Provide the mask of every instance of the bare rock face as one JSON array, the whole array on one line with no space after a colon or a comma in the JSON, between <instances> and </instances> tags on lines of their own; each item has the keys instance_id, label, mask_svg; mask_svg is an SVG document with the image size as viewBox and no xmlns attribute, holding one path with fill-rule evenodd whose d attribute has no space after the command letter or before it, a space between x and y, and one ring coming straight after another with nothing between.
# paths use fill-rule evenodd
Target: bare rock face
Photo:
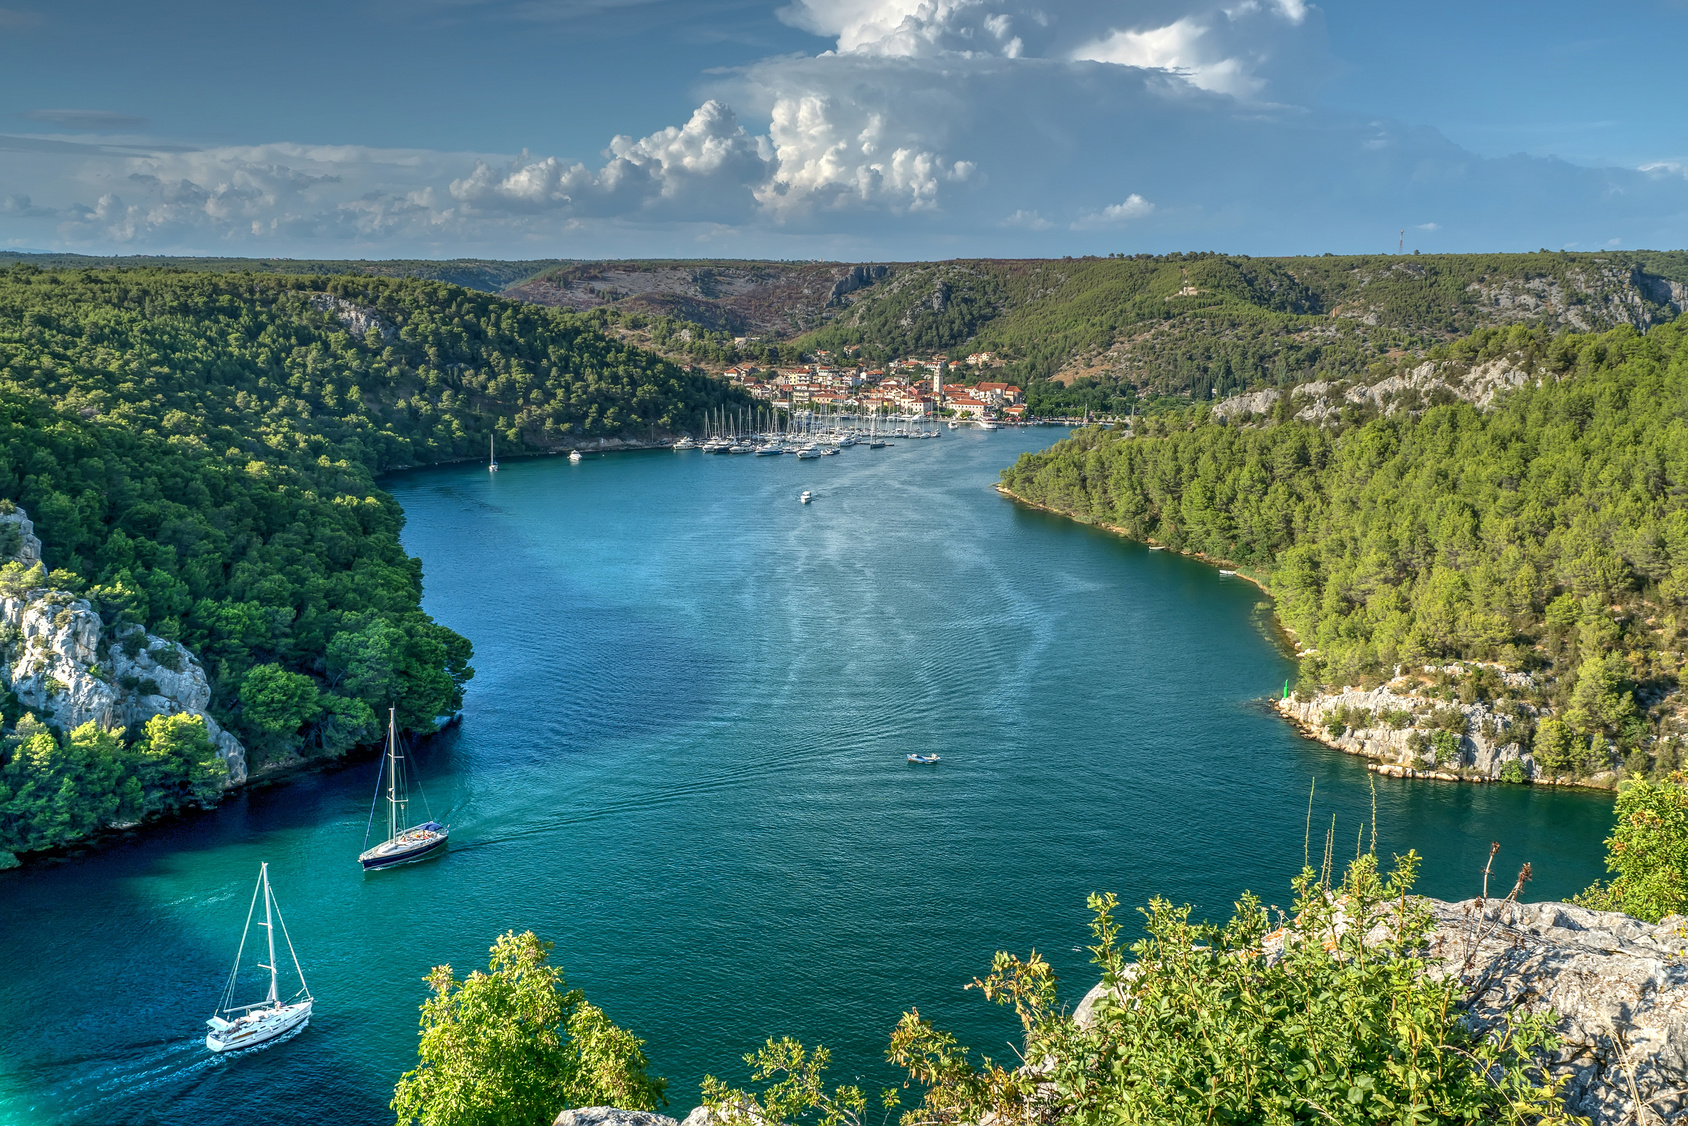
<instances>
[{"instance_id":1,"label":"bare rock face","mask_svg":"<svg viewBox=\"0 0 1688 1126\"><path fill-rule=\"evenodd\" d=\"M1288 698L1277 701L1277 709L1313 737L1330 746L1375 760L1375 771L1392 776L1425 776L1454 780L1487 781L1500 779L1511 763L1518 762L1524 780L1540 781L1543 771L1511 732L1517 720L1485 703L1466 704L1437 700L1417 693L1397 681L1369 690L1346 688L1323 692L1306 699ZM1464 724L1454 754L1444 754L1428 748L1415 752L1410 742L1416 730L1429 733L1432 716L1458 711ZM1368 717L1333 736L1326 722L1337 715ZM1507 683L1529 679L1523 674L1505 673ZM1408 725L1390 726L1404 716L1411 717Z\"/></svg>"},{"instance_id":2,"label":"bare rock face","mask_svg":"<svg viewBox=\"0 0 1688 1126\"><path fill-rule=\"evenodd\" d=\"M3 531L8 524L17 529L19 537L19 550L6 557L18 560L28 566L41 560L41 541L33 534L33 525L22 508L16 508L10 513L0 513L0 531Z\"/></svg>"},{"instance_id":3,"label":"bare rock face","mask_svg":"<svg viewBox=\"0 0 1688 1126\"><path fill-rule=\"evenodd\" d=\"M1678 1122L1688 1115L1688 918L1673 917L1653 926L1620 913L1593 911L1564 903L1516 904L1495 901L1431 902L1438 926L1429 955L1447 972L1458 974L1472 997L1467 1017L1478 1031L1495 1026L1509 1009L1555 1012L1561 1044L1550 1068L1555 1075L1570 1077L1565 1092L1567 1110L1589 1117L1597 1126Z\"/></svg>"},{"instance_id":4,"label":"bare rock face","mask_svg":"<svg viewBox=\"0 0 1688 1126\"><path fill-rule=\"evenodd\" d=\"M1565 1079L1566 1110L1589 1118L1597 1126L1643 1126L1688 1121L1688 918L1673 917L1653 926L1621 913L1593 911L1563 903L1513 904L1494 899L1451 902L1428 900L1436 926L1426 955L1435 973L1457 975L1467 998L1466 1019L1481 1033L1501 1023L1508 1011L1553 1012L1560 1045L1547 1064L1553 1075ZM1088 1027L1105 989L1099 982L1074 1010L1075 1022Z\"/></svg>"},{"instance_id":5,"label":"bare rock face","mask_svg":"<svg viewBox=\"0 0 1688 1126\"><path fill-rule=\"evenodd\" d=\"M681 1126L677 1119L652 1112L632 1111L609 1107L587 1107L562 1110L556 1117L552 1126Z\"/></svg>"},{"instance_id":6,"label":"bare rock face","mask_svg":"<svg viewBox=\"0 0 1688 1126\"><path fill-rule=\"evenodd\" d=\"M245 747L206 713L212 692L203 668L185 647L130 626L113 637L87 601L60 590L36 589L17 597L0 598L0 685L11 690L25 708L67 732L90 721L107 728L127 728L132 734L155 715L184 713L202 716L208 735L227 764L229 788L247 781ZM40 543L21 509L0 518L22 520L25 550L33 544L34 559L39 560Z\"/></svg>"},{"instance_id":7,"label":"bare rock face","mask_svg":"<svg viewBox=\"0 0 1688 1126\"><path fill-rule=\"evenodd\" d=\"M319 293L311 295L311 306L317 310L332 313L354 336L363 337L373 330L383 342L389 342L397 337L397 330L376 311L339 297L326 293Z\"/></svg>"}]
</instances>

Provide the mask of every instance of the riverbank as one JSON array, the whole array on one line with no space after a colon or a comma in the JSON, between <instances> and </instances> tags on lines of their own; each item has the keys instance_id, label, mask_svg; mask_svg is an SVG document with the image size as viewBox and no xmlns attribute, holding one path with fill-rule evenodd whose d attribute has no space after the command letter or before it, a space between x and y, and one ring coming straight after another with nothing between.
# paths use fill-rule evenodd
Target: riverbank
<instances>
[{"instance_id":1,"label":"riverbank","mask_svg":"<svg viewBox=\"0 0 1688 1126\"><path fill-rule=\"evenodd\" d=\"M1302 689L1275 702L1275 709L1306 737L1343 752L1369 759L1368 770L1384 777L1452 782L1541 784L1611 791L1619 777L1616 771L1606 771L1584 778L1550 774L1536 761L1528 740L1536 721L1553 716L1550 710L1519 701L1464 702L1441 695L1449 686L1433 684L1437 676L1460 680L1480 667L1469 661L1409 671L1374 689L1346 686L1308 692ZM1227 560L1157 544L1120 528L1029 500L998 482L996 492L1021 504L1197 560L1252 583L1270 597L1271 591L1265 579ZM1503 687L1533 695L1538 687L1532 677L1493 666L1488 667ZM1273 613L1273 623L1285 647L1298 658L1305 654L1294 635Z\"/></svg>"},{"instance_id":2,"label":"riverbank","mask_svg":"<svg viewBox=\"0 0 1688 1126\"><path fill-rule=\"evenodd\" d=\"M1186 551L1134 535L1127 529L1078 516L1028 499L997 483L993 487L998 493L1028 507L1047 512L1145 544L1155 550L1166 550L1213 566L1227 577L1241 578L1254 585L1270 598L1272 593L1265 579L1232 561L1215 557L1199 552ZM1274 619L1276 626L1294 646L1294 638L1282 624Z\"/></svg>"}]
</instances>

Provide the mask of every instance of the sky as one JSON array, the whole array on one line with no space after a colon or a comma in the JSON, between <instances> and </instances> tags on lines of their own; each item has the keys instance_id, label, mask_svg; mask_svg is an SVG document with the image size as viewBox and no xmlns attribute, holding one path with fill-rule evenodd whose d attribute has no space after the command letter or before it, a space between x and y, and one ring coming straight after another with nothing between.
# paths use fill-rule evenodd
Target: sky
<instances>
[{"instance_id":1,"label":"sky","mask_svg":"<svg viewBox=\"0 0 1688 1126\"><path fill-rule=\"evenodd\" d=\"M1536 1L1182 0L293 0L281 5L219 0L0 0L0 249L314 257L752 257L869 260L1218 250L1257 254L1688 247L1688 125L1676 86L1688 37L1688 0L1636 0L1620 5Z\"/></svg>"}]
</instances>

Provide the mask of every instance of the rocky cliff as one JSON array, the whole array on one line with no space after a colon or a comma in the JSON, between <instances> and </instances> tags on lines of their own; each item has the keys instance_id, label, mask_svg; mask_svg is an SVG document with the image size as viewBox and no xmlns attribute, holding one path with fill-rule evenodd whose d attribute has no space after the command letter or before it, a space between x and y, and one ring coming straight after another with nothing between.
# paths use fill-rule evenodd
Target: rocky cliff
<instances>
[{"instance_id":1,"label":"rocky cliff","mask_svg":"<svg viewBox=\"0 0 1688 1126\"><path fill-rule=\"evenodd\" d=\"M1334 748L1374 760L1371 770L1394 777L1427 777L1453 781L1550 781L1516 732L1523 721L1536 719L1537 710L1524 702L1463 702L1439 699L1427 693L1423 681L1408 675L1373 689L1336 688L1307 697L1291 696L1277 701L1277 709L1310 736ZM1508 688L1519 690L1534 687L1528 674L1499 672L1497 679ZM1597 785L1610 779L1598 777L1588 780Z\"/></svg>"},{"instance_id":2,"label":"rocky cliff","mask_svg":"<svg viewBox=\"0 0 1688 1126\"><path fill-rule=\"evenodd\" d=\"M65 591L42 586L0 597L0 686L11 691L25 709L66 732L91 721L107 728L125 727L132 733L155 715L185 713L203 717L208 735L228 766L230 788L247 781L246 749L205 711L213 695L203 668L185 647L130 625L108 630L88 602ZM19 528L22 550L11 558L24 564L40 561L40 543L26 514L20 509L0 517L0 521Z\"/></svg>"}]
</instances>

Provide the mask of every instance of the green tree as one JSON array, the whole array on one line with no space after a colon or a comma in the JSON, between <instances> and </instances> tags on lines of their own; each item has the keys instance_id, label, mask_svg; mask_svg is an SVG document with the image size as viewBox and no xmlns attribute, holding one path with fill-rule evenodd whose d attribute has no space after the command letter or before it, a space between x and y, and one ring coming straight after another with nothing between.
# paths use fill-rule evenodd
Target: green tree
<instances>
[{"instance_id":1,"label":"green tree","mask_svg":"<svg viewBox=\"0 0 1688 1126\"><path fill-rule=\"evenodd\" d=\"M134 748L141 761L137 774L147 792L146 812L159 812L189 803L210 809L220 798L228 778L227 762L211 742L203 718L197 715L183 714L161 715L148 719L141 739Z\"/></svg>"},{"instance_id":2,"label":"green tree","mask_svg":"<svg viewBox=\"0 0 1688 1126\"><path fill-rule=\"evenodd\" d=\"M1688 774L1678 771L1657 783L1636 777L1621 783L1616 803L1617 824L1608 841L1607 869L1614 875L1609 885L1594 884L1575 900L1594 909L1621 911L1649 922L1657 922L1666 916L1688 914Z\"/></svg>"},{"instance_id":3,"label":"green tree","mask_svg":"<svg viewBox=\"0 0 1688 1126\"><path fill-rule=\"evenodd\" d=\"M399 1079L391 1105L400 1126L547 1126L564 1107L607 1105L636 1110L654 1110L663 1100L664 1081L648 1075L642 1040L615 1025L578 990L566 990L563 974L548 962L551 946L531 933L506 932L492 945L488 972L475 971L459 983L448 964L435 967L426 980L433 994L422 1003L417 1067Z\"/></svg>"},{"instance_id":4,"label":"green tree","mask_svg":"<svg viewBox=\"0 0 1688 1126\"><path fill-rule=\"evenodd\" d=\"M242 681L240 688L244 719L254 730L272 735L291 735L321 716L321 705L317 687L310 677L288 671L274 664L254 665Z\"/></svg>"}]
</instances>

